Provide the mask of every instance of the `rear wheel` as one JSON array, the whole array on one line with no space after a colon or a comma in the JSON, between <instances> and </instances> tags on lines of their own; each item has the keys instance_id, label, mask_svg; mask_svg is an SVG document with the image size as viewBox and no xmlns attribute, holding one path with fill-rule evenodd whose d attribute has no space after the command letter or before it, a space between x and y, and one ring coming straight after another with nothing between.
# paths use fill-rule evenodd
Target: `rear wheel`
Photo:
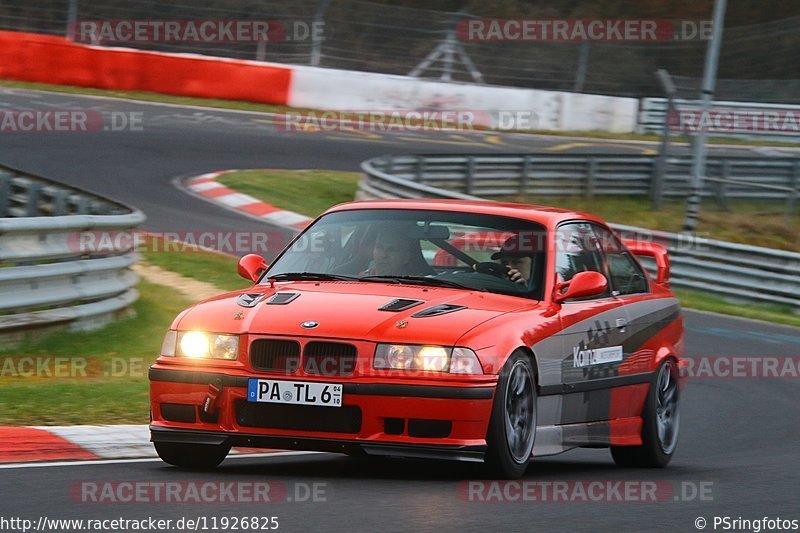
<instances>
[{"instance_id":1,"label":"rear wheel","mask_svg":"<svg viewBox=\"0 0 800 533\"><path fill-rule=\"evenodd\" d=\"M679 402L678 369L674 359L668 359L660 365L649 391L643 414L642 446L611 446L611 455L618 466L662 468L666 466L671 459L676 448L680 423Z\"/></svg>"},{"instance_id":2,"label":"rear wheel","mask_svg":"<svg viewBox=\"0 0 800 533\"><path fill-rule=\"evenodd\" d=\"M172 465L183 468L210 469L219 465L226 458L231 446L163 442L156 442L154 445L158 455L165 462Z\"/></svg>"},{"instance_id":3,"label":"rear wheel","mask_svg":"<svg viewBox=\"0 0 800 533\"><path fill-rule=\"evenodd\" d=\"M529 356L521 352L515 352L509 359L500 374L494 400L487 438L488 449L486 455L486 462L494 476L516 479L523 475L529 463L535 439L536 419L536 394L533 370Z\"/></svg>"}]
</instances>

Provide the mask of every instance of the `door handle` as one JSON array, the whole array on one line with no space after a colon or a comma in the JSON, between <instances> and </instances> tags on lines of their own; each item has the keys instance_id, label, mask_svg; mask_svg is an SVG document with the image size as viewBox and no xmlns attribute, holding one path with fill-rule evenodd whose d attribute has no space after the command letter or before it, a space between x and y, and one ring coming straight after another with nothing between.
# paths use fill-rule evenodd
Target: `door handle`
<instances>
[{"instance_id":1,"label":"door handle","mask_svg":"<svg viewBox=\"0 0 800 533\"><path fill-rule=\"evenodd\" d=\"M616 321L616 325L617 329L623 332L625 331L627 324L627 320L624 318L617 318Z\"/></svg>"}]
</instances>

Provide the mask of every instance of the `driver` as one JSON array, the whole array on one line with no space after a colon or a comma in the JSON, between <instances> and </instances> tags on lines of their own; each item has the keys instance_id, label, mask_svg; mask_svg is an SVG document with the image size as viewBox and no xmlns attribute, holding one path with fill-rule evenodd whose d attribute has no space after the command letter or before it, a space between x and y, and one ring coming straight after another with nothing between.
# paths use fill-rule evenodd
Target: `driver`
<instances>
[{"instance_id":1,"label":"driver","mask_svg":"<svg viewBox=\"0 0 800 533\"><path fill-rule=\"evenodd\" d=\"M522 249L519 235L513 235L506 240L499 251L492 254L491 259L496 260L500 260L501 264L507 268L506 278L513 282L522 284L526 284L530 278L532 267L532 259L530 255L531 251L526 251Z\"/></svg>"}]
</instances>

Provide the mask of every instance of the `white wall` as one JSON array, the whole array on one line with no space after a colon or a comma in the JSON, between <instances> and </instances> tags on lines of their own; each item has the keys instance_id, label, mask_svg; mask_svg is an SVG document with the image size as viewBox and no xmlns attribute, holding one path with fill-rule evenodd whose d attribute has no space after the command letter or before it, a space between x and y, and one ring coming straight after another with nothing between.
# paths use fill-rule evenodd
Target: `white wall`
<instances>
[{"instance_id":1,"label":"white wall","mask_svg":"<svg viewBox=\"0 0 800 533\"><path fill-rule=\"evenodd\" d=\"M399 110L454 110L482 112L492 124L479 124L496 126L500 112L534 112L535 122L530 129L556 130L598 130L616 132L633 132L636 127L638 99L541 90L478 85L421 80L408 77L294 65L288 105L294 107L336 110L380 111Z\"/></svg>"}]
</instances>

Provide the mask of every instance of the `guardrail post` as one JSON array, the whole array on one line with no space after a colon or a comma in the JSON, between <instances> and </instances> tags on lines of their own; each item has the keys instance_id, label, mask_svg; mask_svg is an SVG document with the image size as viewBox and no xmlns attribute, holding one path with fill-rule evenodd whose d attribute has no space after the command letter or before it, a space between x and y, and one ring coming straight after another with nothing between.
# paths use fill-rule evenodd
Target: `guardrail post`
<instances>
[{"instance_id":1,"label":"guardrail post","mask_svg":"<svg viewBox=\"0 0 800 533\"><path fill-rule=\"evenodd\" d=\"M30 217L37 216L39 213L38 205L40 193L42 186L40 183L33 182L28 185L26 195L27 193L26 216Z\"/></svg>"},{"instance_id":2,"label":"guardrail post","mask_svg":"<svg viewBox=\"0 0 800 533\"><path fill-rule=\"evenodd\" d=\"M786 217L788 223L795 210L800 189L800 159L794 161L791 182L792 192L788 195Z\"/></svg>"},{"instance_id":3,"label":"guardrail post","mask_svg":"<svg viewBox=\"0 0 800 533\"><path fill-rule=\"evenodd\" d=\"M3 173L0 176L0 217L8 217L8 212L10 199L11 187L11 175Z\"/></svg>"},{"instance_id":4,"label":"guardrail post","mask_svg":"<svg viewBox=\"0 0 800 533\"><path fill-rule=\"evenodd\" d=\"M466 194L472 194L473 190L476 166L475 159L473 156L466 156L466 184L465 182L466 191L465 189Z\"/></svg>"},{"instance_id":5,"label":"guardrail post","mask_svg":"<svg viewBox=\"0 0 800 533\"><path fill-rule=\"evenodd\" d=\"M595 190L595 176L597 169L597 159L593 157L589 157L587 161L587 171L586 194L587 198L593 198Z\"/></svg>"},{"instance_id":6,"label":"guardrail post","mask_svg":"<svg viewBox=\"0 0 800 533\"><path fill-rule=\"evenodd\" d=\"M90 210L89 207L89 199L82 195L73 195L71 201L74 206L75 214L89 214Z\"/></svg>"},{"instance_id":7,"label":"guardrail post","mask_svg":"<svg viewBox=\"0 0 800 533\"><path fill-rule=\"evenodd\" d=\"M417 156L417 159L415 171L416 181L422 184L424 179L425 165L425 160L424 156Z\"/></svg>"},{"instance_id":8,"label":"guardrail post","mask_svg":"<svg viewBox=\"0 0 800 533\"><path fill-rule=\"evenodd\" d=\"M730 210L727 201L727 196L726 198L727 190L726 184L723 180L716 183L716 195L717 203L726 211ZM727 159L723 159L721 167L721 179L725 180L729 179L730 173L730 161Z\"/></svg>"},{"instance_id":9,"label":"guardrail post","mask_svg":"<svg viewBox=\"0 0 800 533\"><path fill-rule=\"evenodd\" d=\"M527 194L528 175L530 171L531 163L531 159L529 155L523 155L523 161L522 168L520 178L520 183L518 191L518 194L523 195Z\"/></svg>"},{"instance_id":10,"label":"guardrail post","mask_svg":"<svg viewBox=\"0 0 800 533\"><path fill-rule=\"evenodd\" d=\"M68 191L60 189L53 193L53 210L52 215L57 216L67 215L66 205L67 203Z\"/></svg>"}]
</instances>

